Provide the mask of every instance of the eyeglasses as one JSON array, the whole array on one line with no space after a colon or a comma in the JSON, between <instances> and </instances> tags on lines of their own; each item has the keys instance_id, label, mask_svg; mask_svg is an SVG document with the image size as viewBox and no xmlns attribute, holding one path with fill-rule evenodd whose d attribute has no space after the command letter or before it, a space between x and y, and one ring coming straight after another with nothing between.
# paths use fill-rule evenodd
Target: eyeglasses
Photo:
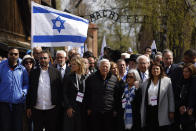
<instances>
[{"instance_id":1,"label":"eyeglasses","mask_svg":"<svg viewBox=\"0 0 196 131\"><path fill-rule=\"evenodd\" d=\"M24 64L33 64L33 61L25 61Z\"/></svg>"},{"instance_id":2,"label":"eyeglasses","mask_svg":"<svg viewBox=\"0 0 196 131\"><path fill-rule=\"evenodd\" d=\"M32 54L38 54L38 55L42 53L40 52L35 52Z\"/></svg>"},{"instance_id":3,"label":"eyeglasses","mask_svg":"<svg viewBox=\"0 0 196 131\"><path fill-rule=\"evenodd\" d=\"M16 56L20 53L9 53L10 56Z\"/></svg>"},{"instance_id":4,"label":"eyeglasses","mask_svg":"<svg viewBox=\"0 0 196 131\"><path fill-rule=\"evenodd\" d=\"M55 57L58 59L62 59L66 57L64 57Z\"/></svg>"},{"instance_id":5,"label":"eyeglasses","mask_svg":"<svg viewBox=\"0 0 196 131\"><path fill-rule=\"evenodd\" d=\"M40 57L40 60L45 59L45 60L49 58L47 57Z\"/></svg>"},{"instance_id":6,"label":"eyeglasses","mask_svg":"<svg viewBox=\"0 0 196 131\"><path fill-rule=\"evenodd\" d=\"M128 76L128 74L126 78L134 78L134 76Z\"/></svg>"}]
</instances>

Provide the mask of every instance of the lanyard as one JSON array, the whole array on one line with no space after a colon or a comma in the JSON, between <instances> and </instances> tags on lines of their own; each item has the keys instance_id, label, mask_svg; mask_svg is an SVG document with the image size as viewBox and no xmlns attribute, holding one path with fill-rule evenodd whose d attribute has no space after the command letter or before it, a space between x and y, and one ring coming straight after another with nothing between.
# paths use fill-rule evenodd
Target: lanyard
<instances>
[{"instance_id":1,"label":"lanyard","mask_svg":"<svg viewBox=\"0 0 196 131\"><path fill-rule=\"evenodd\" d=\"M76 87L79 92L79 78L77 74L76 75ZM82 81L83 85L83 94L85 91L85 80L87 79L85 79Z\"/></svg>"}]
</instances>

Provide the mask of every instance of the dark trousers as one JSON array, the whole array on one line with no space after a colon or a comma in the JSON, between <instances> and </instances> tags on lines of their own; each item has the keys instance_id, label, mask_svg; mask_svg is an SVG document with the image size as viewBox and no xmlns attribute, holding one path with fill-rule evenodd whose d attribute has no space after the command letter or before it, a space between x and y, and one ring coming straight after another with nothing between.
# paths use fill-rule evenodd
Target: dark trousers
<instances>
[{"instance_id":1,"label":"dark trousers","mask_svg":"<svg viewBox=\"0 0 196 131\"><path fill-rule=\"evenodd\" d=\"M146 125L147 125L144 129L144 131L169 131L169 127L168 125L164 126L159 126L158 119L158 106L147 106L146 111Z\"/></svg>"},{"instance_id":2,"label":"dark trousers","mask_svg":"<svg viewBox=\"0 0 196 131\"><path fill-rule=\"evenodd\" d=\"M158 126L154 127L156 126L151 127L147 126L149 127L145 127L144 130L145 131L169 131L169 128L171 127L167 126Z\"/></svg>"},{"instance_id":3,"label":"dark trousers","mask_svg":"<svg viewBox=\"0 0 196 131\"><path fill-rule=\"evenodd\" d=\"M103 112L105 113L97 112L93 112L92 110L92 125L93 131L111 131L115 130L112 128L114 127L113 122L113 114L112 110L111 112Z\"/></svg>"},{"instance_id":4,"label":"dark trousers","mask_svg":"<svg viewBox=\"0 0 196 131\"><path fill-rule=\"evenodd\" d=\"M193 116L190 116L186 113L180 116L180 122L182 130L183 131L195 131L195 120Z\"/></svg>"},{"instance_id":5,"label":"dark trousers","mask_svg":"<svg viewBox=\"0 0 196 131\"><path fill-rule=\"evenodd\" d=\"M65 112L64 116L63 131L84 131L83 128L81 116L81 114L77 112L74 112L72 117L71 118L69 117L68 116Z\"/></svg>"},{"instance_id":6,"label":"dark trousers","mask_svg":"<svg viewBox=\"0 0 196 131\"><path fill-rule=\"evenodd\" d=\"M4 103L0 102L0 131L22 131L23 129L23 124L22 126L23 121L24 105L25 104L14 104Z\"/></svg>"},{"instance_id":7,"label":"dark trousers","mask_svg":"<svg viewBox=\"0 0 196 131\"><path fill-rule=\"evenodd\" d=\"M32 116L34 127L34 131L43 131L43 128L45 128L45 131L57 131L58 117L58 109L56 108L52 108L54 109L47 110L43 110L33 109L32 112Z\"/></svg>"}]
</instances>

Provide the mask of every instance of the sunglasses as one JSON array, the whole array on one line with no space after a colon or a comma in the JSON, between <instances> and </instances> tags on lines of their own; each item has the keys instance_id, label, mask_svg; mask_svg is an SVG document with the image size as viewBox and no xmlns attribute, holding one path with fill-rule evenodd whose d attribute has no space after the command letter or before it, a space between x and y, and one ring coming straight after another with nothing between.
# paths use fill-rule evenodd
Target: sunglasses
<instances>
[{"instance_id":1,"label":"sunglasses","mask_svg":"<svg viewBox=\"0 0 196 131\"><path fill-rule=\"evenodd\" d=\"M125 78L134 78L134 76L128 76Z\"/></svg>"},{"instance_id":2,"label":"sunglasses","mask_svg":"<svg viewBox=\"0 0 196 131\"><path fill-rule=\"evenodd\" d=\"M40 60L45 59L45 60L49 58L47 57L40 57Z\"/></svg>"},{"instance_id":3,"label":"sunglasses","mask_svg":"<svg viewBox=\"0 0 196 131\"><path fill-rule=\"evenodd\" d=\"M24 64L33 64L33 61L25 61Z\"/></svg>"},{"instance_id":4,"label":"sunglasses","mask_svg":"<svg viewBox=\"0 0 196 131\"><path fill-rule=\"evenodd\" d=\"M9 53L10 56L18 56L19 53Z\"/></svg>"}]
</instances>

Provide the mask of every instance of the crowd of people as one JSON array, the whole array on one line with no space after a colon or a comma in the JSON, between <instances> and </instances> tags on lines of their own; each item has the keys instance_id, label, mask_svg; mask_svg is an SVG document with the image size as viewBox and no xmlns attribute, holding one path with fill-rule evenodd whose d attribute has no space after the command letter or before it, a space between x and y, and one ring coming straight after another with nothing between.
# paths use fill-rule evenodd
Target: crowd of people
<instances>
[{"instance_id":1,"label":"crowd of people","mask_svg":"<svg viewBox=\"0 0 196 131\"><path fill-rule=\"evenodd\" d=\"M94 57L92 52L88 51L83 54L83 57L72 49L67 53L63 50L57 50L54 60L50 55L51 54L40 47L33 48L32 54L25 55L23 59L19 58L19 51L15 46L8 49L8 58L0 62L0 130L3 131L87 131L178 131L195 131L196 105L196 50L192 49L185 51L182 62L175 64L172 50L166 49L161 52L153 52L148 46L143 54L126 53L122 53L119 58L111 59L107 49L104 55L98 59Z\"/></svg>"}]
</instances>

